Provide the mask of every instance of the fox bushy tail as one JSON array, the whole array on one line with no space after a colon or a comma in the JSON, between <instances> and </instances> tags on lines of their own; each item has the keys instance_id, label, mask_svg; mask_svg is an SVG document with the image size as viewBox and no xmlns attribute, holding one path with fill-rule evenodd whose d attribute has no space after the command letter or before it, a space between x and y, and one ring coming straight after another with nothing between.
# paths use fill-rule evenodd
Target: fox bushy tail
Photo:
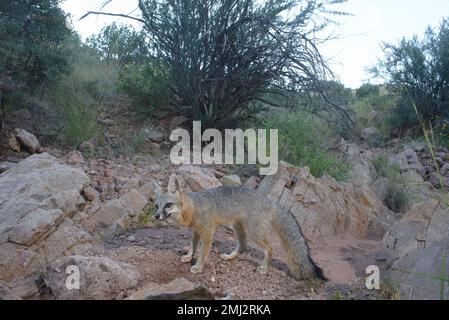
<instances>
[{"instance_id":1,"label":"fox bushy tail","mask_svg":"<svg viewBox=\"0 0 449 320\"><path fill-rule=\"evenodd\" d=\"M288 266L290 271L289 275L296 279L301 280L316 278L324 280L328 280L325 277L321 268L317 266L310 256L309 249L299 224L291 211L278 206L277 214L274 223L275 228L288 255Z\"/></svg>"}]
</instances>

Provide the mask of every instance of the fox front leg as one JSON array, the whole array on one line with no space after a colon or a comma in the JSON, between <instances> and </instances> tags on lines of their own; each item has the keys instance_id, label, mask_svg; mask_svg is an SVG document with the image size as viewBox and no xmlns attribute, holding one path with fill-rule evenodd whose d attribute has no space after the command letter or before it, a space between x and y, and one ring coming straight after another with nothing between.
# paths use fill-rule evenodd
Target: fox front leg
<instances>
[{"instance_id":1,"label":"fox front leg","mask_svg":"<svg viewBox=\"0 0 449 320\"><path fill-rule=\"evenodd\" d=\"M210 252L213 240L213 233L214 232L210 233L209 232L205 234L201 234L201 246L199 254L198 259L195 265L191 267L190 272L195 274L197 273L201 273L203 270L205 262L206 262Z\"/></svg>"},{"instance_id":2,"label":"fox front leg","mask_svg":"<svg viewBox=\"0 0 449 320\"><path fill-rule=\"evenodd\" d=\"M192 261L192 259L196 251L199 240L199 235L197 232L193 231L191 245L188 250L187 254L182 256L181 258L181 262L187 263Z\"/></svg>"}]
</instances>

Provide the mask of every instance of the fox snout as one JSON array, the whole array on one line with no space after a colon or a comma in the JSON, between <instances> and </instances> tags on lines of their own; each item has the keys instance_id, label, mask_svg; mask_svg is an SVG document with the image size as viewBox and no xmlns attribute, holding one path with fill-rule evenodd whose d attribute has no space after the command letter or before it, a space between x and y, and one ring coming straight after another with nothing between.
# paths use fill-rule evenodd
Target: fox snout
<instances>
[{"instance_id":1,"label":"fox snout","mask_svg":"<svg viewBox=\"0 0 449 320\"><path fill-rule=\"evenodd\" d=\"M167 218L167 214L163 211L165 210L158 210L155 214L154 216L156 220L163 220Z\"/></svg>"},{"instance_id":2,"label":"fox snout","mask_svg":"<svg viewBox=\"0 0 449 320\"><path fill-rule=\"evenodd\" d=\"M172 205L167 205L163 207L157 207L157 208L156 212L154 216L156 220L164 220L168 218L171 214L171 211L168 210L172 208Z\"/></svg>"},{"instance_id":3,"label":"fox snout","mask_svg":"<svg viewBox=\"0 0 449 320\"><path fill-rule=\"evenodd\" d=\"M157 212L154 217L155 217L156 220L163 220L161 218L162 214L158 212Z\"/></svg>"}]
</instances>

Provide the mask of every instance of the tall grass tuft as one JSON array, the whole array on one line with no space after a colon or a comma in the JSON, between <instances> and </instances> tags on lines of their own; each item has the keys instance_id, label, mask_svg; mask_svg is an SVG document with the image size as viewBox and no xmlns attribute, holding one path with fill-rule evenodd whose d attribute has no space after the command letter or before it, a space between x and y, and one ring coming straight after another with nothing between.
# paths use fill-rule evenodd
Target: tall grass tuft
<instances>
[{"instance_id":1,"label":"tall grass tuft","mask_svg":"<svg viewBox=\"0 0 449 320\"><path fill-rule=\"evenodd\" d=\"M333 133L328 124L317 117L305 112L292 112L273 116L265 120L264 124L266 129L278 129L279 137L279 155L280 159L301 167L307 166L315 177L320 177L324 175L328 175L340 181L347 178L350 167L343 157L335 154L326 149L325 145L332 139Z\"/></svg>"},{"instance_id":2,"label":"tall grass tuft","mask_svg":"<svg viewBox=\"0 0 449 320\"><path fill-rule=\"evenodd\" d=\"M406 181L404 177L401 173L401 170L399 166L394 164L390 164L387 155L383 154L380 154L373 158L371 162L375 169L374 176L373 178L376 179L381 177L386 178L387 182L387 188L386 197L384 201L386 206L391 210L395 212L403 212L407 209L409 204L411 200L408 192L406 189Z\"/></svg>"}]
</instances>

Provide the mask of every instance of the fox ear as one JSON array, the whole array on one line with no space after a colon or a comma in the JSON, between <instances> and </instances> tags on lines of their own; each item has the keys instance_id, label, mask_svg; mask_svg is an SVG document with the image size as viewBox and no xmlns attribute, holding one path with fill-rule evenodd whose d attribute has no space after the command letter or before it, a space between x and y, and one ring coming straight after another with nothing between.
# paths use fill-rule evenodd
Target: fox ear
<instances>
[{"instance_id":1,"label":"fox ear","mask_svg":"<svg viewBox=\"0 0 449 320\"><path fill-rule=\"evenodd\" d=\"M181 186L180 180L179 179L176 174L172 174L170 177L168 185L168 192L172 194L177 194L175 193L180 192Z\"/></svg>"}]
</instances>

